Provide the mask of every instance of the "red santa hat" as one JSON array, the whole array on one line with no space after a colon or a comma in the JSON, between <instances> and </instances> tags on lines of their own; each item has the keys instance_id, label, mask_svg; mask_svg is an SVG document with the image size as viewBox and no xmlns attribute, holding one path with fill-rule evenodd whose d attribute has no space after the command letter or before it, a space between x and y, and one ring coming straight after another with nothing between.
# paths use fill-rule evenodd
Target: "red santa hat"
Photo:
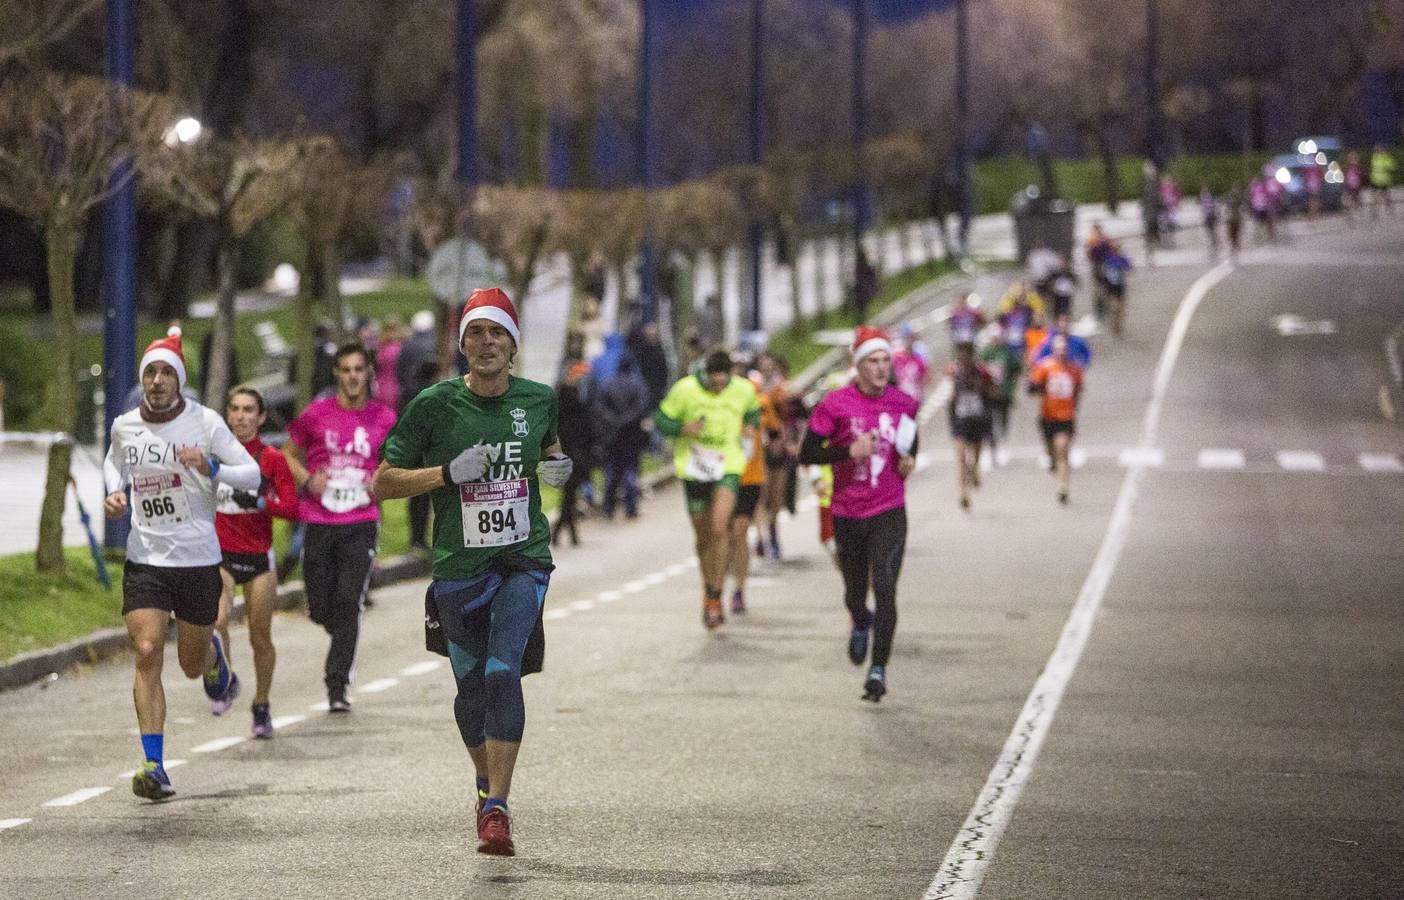
<instances>
[{"instance_id":1,"label":"red santa hat","mask_svg":"<svg viewBox=\"0 0 1404 900\"><path fill-rule=\"evenodd\" d=\"M512 302L504 291L498 288L476 289L470 295L464 307L459 327L459 340L461 344L469 322L478 319L485 319L501 326L509 332L515 345L520 343L518 314Z\"/></svg>"},{"instance_id":2,"label":"red santa hat","mask_svg":"<svg viewBox=\"0 0 1404 900\"><path fill-rule=\"evenodd\" d=\"M873 352L882 351L890 353L892 349L890 339L886 331L876 327L865 325L859 325L855 329L853 342L851 346L852 360L856 366L862 359Z\"/></svg>"},{"instance_id":3,"label":"red santa hat","mask_svg":"<svg viewBox=\"0 0 1404 900\"><path fill-rule=\"evenodd\" d=\"M175 333L154 341L149 345L140 361L139 373L143 373L152 362L165 362L172 366L177 373L179 389L185 389L187 378L186 369L182 350L179 330L172 329Z\"/></svg>"}]
</instances>

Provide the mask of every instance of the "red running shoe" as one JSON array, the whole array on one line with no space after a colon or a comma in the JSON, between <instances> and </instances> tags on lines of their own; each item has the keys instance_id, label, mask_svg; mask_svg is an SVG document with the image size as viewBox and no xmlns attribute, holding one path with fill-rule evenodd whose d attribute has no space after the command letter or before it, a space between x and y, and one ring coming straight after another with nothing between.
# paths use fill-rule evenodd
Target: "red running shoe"
<instances>
[{"instance_id":1,"label":"red running shoe","mask_svg":"<svg viewBox=\"0 0 1404 900\"><path fill-rule=\"evenodd\" d=\"M714 630L724 624L725 618L720 597L704 599L703 618L704 626L709 630Z\"/></svg>"},{"instance_id":2,"label":"red running shoe","mask_svg":"<svg viewBox=\"0 0 1404 900\"><path fill-rule=\"evenodd\" d=\"M477 830L480 843L477 848L477 852L489 855L506 856L515 856L515 851L511 831L510 815L505 807L496 806L477 817Z\"/></svg>"}]
</instances>

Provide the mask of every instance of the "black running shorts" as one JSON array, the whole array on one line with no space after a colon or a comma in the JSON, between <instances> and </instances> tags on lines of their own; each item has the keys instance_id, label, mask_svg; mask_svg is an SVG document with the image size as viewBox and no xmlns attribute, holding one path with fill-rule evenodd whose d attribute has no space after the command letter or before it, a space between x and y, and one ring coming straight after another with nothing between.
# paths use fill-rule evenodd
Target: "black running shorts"
<instances>
[{"instance_id":1,"label":"black running shorts","mask_svg":"<svg viewBox=\"0 0 1404 900\"><path fill-rule=\"evenodd\" d=\"M733 513L733 517L753 518L759 502L761 491L761 485L741 485L738 490L737 497L737 502Z\"/></svg>"},{"instance_id":2,"label":"black running shorts","mask_svg":"<svg viewBox=\"0 0 1404 900\"><path fill-rule=\"evenodd\" d=\"M162 567L128 561L124 564L123 581L123 615L137 609L153 608L173 612L178 620L197 626L208 626L215 623L223 586L218 565L186 567Z\"/></svg>"},{"instance_id":3,"label":"black running shorts","mask_svg":"<svg viewBox=\"0 0 1404 900\"><path fill-rule=\"evenodd\" d=\"M1044 439L1050 442L1058 433L1065 433L1071 437L1075 435L1075 420L1060 420L1040 419L1040 425Z\"/></svg>"},{"instance_id":4,"label":"black running shorts","mask_svg":"<svg viewBox=\"0 0 1404 900\"><path fill-rule=\"evenodd\" d=\"M272 570L272 549L264 553L245 553L227 552L223 553L222 568L231 575L236 585L246 584L257 576Z\"/></svg>"}]
</instances>

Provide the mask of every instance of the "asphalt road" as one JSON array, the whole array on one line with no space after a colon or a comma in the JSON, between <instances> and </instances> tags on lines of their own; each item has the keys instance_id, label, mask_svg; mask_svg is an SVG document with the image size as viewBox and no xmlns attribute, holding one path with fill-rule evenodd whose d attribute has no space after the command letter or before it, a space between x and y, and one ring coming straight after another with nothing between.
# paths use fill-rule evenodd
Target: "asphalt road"
<instances>
[{"instance_id":1,"label":"asphalt road","mask_svg":"<svg viewBox=\"0 0 1404 900\"><path fill-rule=\"evenodd\" d=\"M970 513L960 512L940 415L922 431L927 460L909 484L910 537L889 695L878 707L858 701L862 673L847 662L838 576L816 541L812 507L784 525L785 562L757 564L749 612L715 636L704 633L681 498L665 490L637 523L586 523L581 548L561 550L549 604L547 671L527 679L528 729L512 798L520 857L493 861L472 852L471 768L452 724L452 678L421 646L422 581L380 591L366 618L353 715L336 719L317 709L325 638L297 612L278 615L274 717L291 716L271 743L247 741L247 705L214 720L199 689L168 663L168 755L179 796L162 806L136 801L122 776L139 761L126 659L0 697L0 897L922 897L954 859L953 897L1392 897L1404 894L1401 662L1404 658L1404 481L1401 432L1376 409L1385 334L1399 319L1404 219L1383 226L1306 225L1290 245L1255 252L1215 274L1193 243L1135 274L1127 338L1095 336L1070 507L1057 506L1052 478L1038 467L1032 403L1018 407L1006 465L990 471ZM1186 292L1208 283L1168 379L1156 390L1157 366ZM1002 752L1031 734L1017 779L990 779ZM977 864L959 853L968 818L990 796L992 815L978 815ZM1332 333L1281 335L1275 317L1333 322ZM1085 644L1063 656L1068 621L1085 621ZM235 666L247 670L247 641L236 628Z\"/></svg>"}]
</instances>

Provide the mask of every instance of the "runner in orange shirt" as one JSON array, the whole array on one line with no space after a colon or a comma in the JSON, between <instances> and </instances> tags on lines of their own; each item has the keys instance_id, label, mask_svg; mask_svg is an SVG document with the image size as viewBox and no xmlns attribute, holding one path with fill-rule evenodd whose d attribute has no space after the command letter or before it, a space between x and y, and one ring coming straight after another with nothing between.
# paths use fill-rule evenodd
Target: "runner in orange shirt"
<instances>
[{"instance_id":1,"label":"runner in orange shirt","mask_svg":"<svg viewBox=\"0 0 1404 900\"><path fill-rule=\"evenodd\" d=\"M1029 392L1042 396L1040 415L1040 426L1052 464L1051 468L1059 480L1058 501L1063 504L1068 503L1070 474L1069 455L1071 443L1075 433L1077 411L1083 384L1083 370L1068 358L1068 343L1065 335L1057 334L1052 341L1052 355L1035 365L1029 376Z\"/></svg>"},{"instance_id":2,"label":"runner in orange shirt","mask_svg":"<svg viewBox=\"0 0 1404 900\"><path fill-rule=\"evenodd\" d=\"M742 614L746 612L745 592L751 556L748 540L748 533L758 508L767 479L766 451L763 440L749 440L743 437L742 446L747 453L747 463L741 474L736 504L730 523L730 547L727 567L733 583L730 606L732 614ZM769 396L764 393L759 393L761 435L780 429L779 421Z\"/></svg>"}]
</instances>

